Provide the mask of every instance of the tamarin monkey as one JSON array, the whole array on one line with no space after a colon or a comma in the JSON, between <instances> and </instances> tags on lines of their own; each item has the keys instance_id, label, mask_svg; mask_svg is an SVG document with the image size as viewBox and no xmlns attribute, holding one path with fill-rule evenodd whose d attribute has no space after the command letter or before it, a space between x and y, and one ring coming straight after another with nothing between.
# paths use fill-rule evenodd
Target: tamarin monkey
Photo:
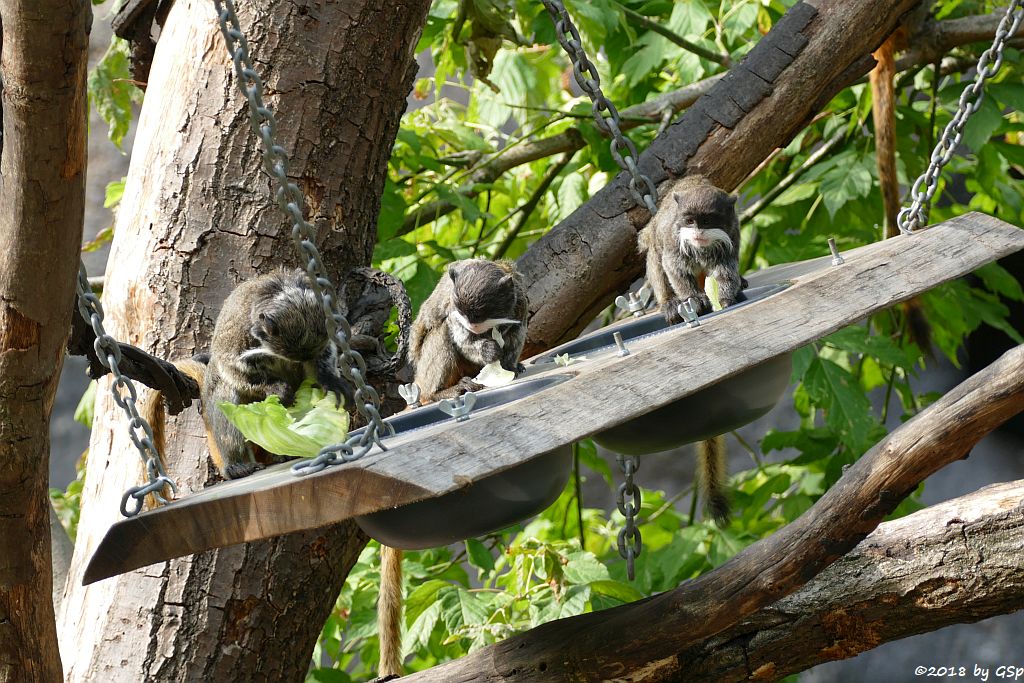
<instances>
[{"instance_id":1,"label":"tamarin monkey","mask_svg":"<svg viewBox=\"0 0 1024 683\"><path fill-rule=\"evenodd\" d=\"M410 360L414 369L414 379L424 403L452 397L483 388L472 380L485 364L499 361L504 369L518 373L525 370L519 360L526 340L528 303L521 277L513 262L470 259L451 263L432 293L422 305L412 327L410 338ZM380 644L379 677L401 675L402 550L381 545L381 579L378 603L378 632Z\"/></svg>"},{"instance_id":2,"label":"tamarin monkey","mask_svg":"<svg viewBox=\"0 0 1024 683\"><path fill-rule=\"evenodd\" d=\"M736 198L714 186L704 176L694 175L684 178L668 198L648 226L639 234L639 250L647 256L647 276L667 321L672 325L683 320L678 308L688 298L696 299L697 315L711 312L711 302L703 288L704 277L710 274L719 284L719 298L723 307L734 304L745 283L739 272L740 231L735 206Z\"/></svg>"},{"instance_id":3,"label":"tamarin monkey","mask_svg":"<svg viewBox=\"0 0 1024 683\"><path fill-rule=\"evenodd\" d=\"M704 290L704 279L708 274L718 281L720 302L723 308L734 304L746 283L739 273L740 232L735 197L714 186L704 176L692 175L683 179L664 203L649 225L639 234L639 248L647 257L647 277L669 325L681 322L680 305L689 298L696 300L696 313L700 315L712 311L711 302ZM727 471L725 437L717 436L697 444L698 481L706 509L720 526L728 525L729 503L725 488Z\"/></svg>"},{"instance_id":4,"label":"tamarin monkey","mask_svg":"<svg viewBox=\"0 0 1024 683\"><path fill-rule=\"evenodd\" d=\"M306 377L314 379L325 391L331 391L351 405L353 390L338 372L336 343L328 335L324 313L318 297L311 287L308 277L302 270L283 270L246 281L237 287L225 301L215 324L208 362L201 356L175 363L176 367L199 384L204 420L211 457L221 474L228 479L244 477L263 467L256 460L254 449L217 406L221 402L241 404L261 401L275 393L286 407L294 402L296 391ZM153 426L156 448L163 455L165 445L163 399L160 392L152 392L143 403L142 414Z\"/></svg>"},{"instance_id":5,"label":"tamarin monkey","mask_svg":"<svg viewBox=\"0 0 1024 683\"><path fill-rule=\"evenodd\" d=\"M895 65L895 52L907 48L908 32L904 26L899 26L873 54L877 64L869 75L872 98L872 116L875 130L876 158L884 210L884 238L890 238L900 234L897 219L900 208L900 191L896 163L896 130L894 80L896 72ZM929 324L923 313L919 298L914 297L900 305L906 316L908 335L926 354L931 350L931 332Z\"/></svg>"},{"instance_id":6,"label":"tamarin monkey","mask_svg":"<svg viewBox=\"0 0 1024 683\"><path fill-rule=\"evenodd\" d=\"M432 293L422 305L412 327L410 338L410 360L414 369L414 379L424 403L450 397L482 388L471 380L486 364L498 361L505 370L519 373L524 370L519 358L525 344L527 328L528 302L522 279L513 262L470 259L452 262Z\"/></svg>"}]
</instances>

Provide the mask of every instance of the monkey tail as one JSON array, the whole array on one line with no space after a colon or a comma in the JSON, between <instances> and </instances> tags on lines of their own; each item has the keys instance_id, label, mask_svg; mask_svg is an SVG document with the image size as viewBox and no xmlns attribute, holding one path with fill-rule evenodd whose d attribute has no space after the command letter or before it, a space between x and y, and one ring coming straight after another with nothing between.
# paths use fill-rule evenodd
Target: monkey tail
<instances>
[{"instance_id":1,"label":"monkey tail","mask_svg":"<svg viewBox=\"0 0 1024 683\"><path fill-rule=\"evenodd\" d=\"M153 435L153 442L162 470L167 471L166 450L166 413L163 392L159 390L151 390L144 397L140 404L140 414L150 425ZM206 365L201 355L194 358L172 361L176 368L197 383L201 393L204 382ZM153 494L146 497L148 510L159 506L159 502ZM160 493L166 498L170 497L172 493L166 486Z\"/></svg>"},{"instance_id":2,"label":"monkey tail","mask_svg":"<svg viewBox=\"0 0 1024 683\"><path fill-rule=\"evenodd\" d=\"M884 209L884 234L886 238L898 235L897 217L899 209L899 187L896 169L896 150L894 89L895 63L894 57L897 35L892 34L873 54L877 63L869 76L872 94L872 116L875 130L876 158Z\"/></svg>"},{"instance_id":3,"label":"monkey tail","mask_svg":"<svg viewBox=\"0 0 1024 683\"><path fill-rule=\"evenodd\" d=\"M726 478L727 472L725 438L720 435L698 443L698 479L701 495L705 502L705 510L710 514L720 528L729 524L730 506L726 490Z\"/></svg>"},{"instance_id":4,"label":"monkey tail","mask_svg":"<svg viewBox=\"0 0 1024 683\"><path fill-rule=\"evenodd\" d=\"M382 678L402 675L401 638L402 596L402 550L382 545L381 555L380 589L378 603L378 631L380 646L379 676Z\"/></svg>"}]
</instances>

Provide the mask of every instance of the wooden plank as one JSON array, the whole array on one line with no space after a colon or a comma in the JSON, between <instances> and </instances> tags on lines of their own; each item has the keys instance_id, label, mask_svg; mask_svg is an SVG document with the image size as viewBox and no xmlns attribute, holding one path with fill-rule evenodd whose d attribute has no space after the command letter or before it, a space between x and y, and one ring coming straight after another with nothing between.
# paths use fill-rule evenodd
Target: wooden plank
<instances>
[{"instance_id":1,"label":"wooden plank","mask_svg":"<svg viewBox=\"0 0 1024 683\"><path fill-rule=\"evenodd\" d=\"M661 407L772 357L793 350L866 316L1024 247L1024 231L984 214L971 213L908 236L902 236L849 251L842 266L830 266L830 259L783 266L749 276L752 286L792 279L793 285L775 296L722 315L700 327L677 329L634 344L628 357L611 356L540 373L569 373L573 379L511 404L490 409L462 423L448 422L424 432L422 438L403 440L386 452L372 454L357 462L297 478L284 465L241 480L218 485L167 506L115 524L98 547L84 578L86 583L152 563L203 550L331 524L356 516L448 493L561 446Z\"/></svg>"}]
</instances>

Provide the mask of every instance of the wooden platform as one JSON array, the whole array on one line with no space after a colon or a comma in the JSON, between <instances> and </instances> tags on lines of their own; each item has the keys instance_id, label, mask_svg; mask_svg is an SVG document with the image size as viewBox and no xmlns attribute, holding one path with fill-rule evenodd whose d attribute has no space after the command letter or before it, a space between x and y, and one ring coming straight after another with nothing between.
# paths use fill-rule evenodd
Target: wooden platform
<instances>
[{"instance_id":1,"label":"wooden platform","mask_svg":"<svg viewBox=\"0 0 1024 683\"><path fill-rule=\"evenodd\" d=\"M385 453L374 452L357 462L296 478L285 464L237 481L227 482L113 525L97 548L83 578L86 584L143 566L200 551L331 524L356 516L448 493L541 454L658 408L762 361L803 346L879 310L1024 248L1024 230L983 214L971 213L908 236L901 236L844 253L845 264L832 267L830 258L780 266L747 276L751 286L790 281L791 287L767 299L723 314L696 329L685 326L631 345L628 357L611 354L565 368L549 365L531 370L530 375L567 372L575 377L527 398L473 415L466 423L450 421L423 431L419 438L402 441Z\"/></svg>"}]
</instances>

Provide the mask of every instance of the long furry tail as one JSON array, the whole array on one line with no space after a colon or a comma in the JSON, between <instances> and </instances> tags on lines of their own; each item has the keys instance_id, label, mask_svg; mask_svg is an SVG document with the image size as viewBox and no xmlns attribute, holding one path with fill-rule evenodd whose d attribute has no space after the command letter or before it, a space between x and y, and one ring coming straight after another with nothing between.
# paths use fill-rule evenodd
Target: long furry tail
<instances>
[{"instance_id":1,"label":"long furry tail","mask_svg":"<svg viewBox=\"0 0 1024 683\"><path fill-rule=\"evenodd\" d=\"M727 466L726 459L726 448L724 436L717 436L698 443L698 481L706 512L710 514L718 526L723 527L729 525L730 507L726 489Z\"/></svg>"},{"instance_id":2,"label":"long furry tail","mask_svg":"<svg viewBox=\"0 0 1024 683\"><path fill-rule=\"evenodd\" d=\"M378 633L380 644L379 676L382 678L392 676L400 676L402 672L401 643L402 593L402 550L381 545L381 562L380 589L378 603Z\"/></svg>"},{"instance_id":3,"label":"long furry tail","mask_svg":"<svg viewBox=\"0 0 1024 683\"><path fill-rule=\"evenodd\" d=\"M167 472L168 466L166 458L166 418L165 401L162 390L151 390L144 395L140 403L139 409L140 415L150 424L153 435L153 442L162 468ZM197 383L201 392L204 383L206 364L201 357L172 361L177 369ZM147 510L159 507L160 503L153 494L146 496ZM166 498L170 498L173 493L167 486L160 493ZM144 480L149 479L144 471L142 475Z\"/></svg>"}]
</instances>

